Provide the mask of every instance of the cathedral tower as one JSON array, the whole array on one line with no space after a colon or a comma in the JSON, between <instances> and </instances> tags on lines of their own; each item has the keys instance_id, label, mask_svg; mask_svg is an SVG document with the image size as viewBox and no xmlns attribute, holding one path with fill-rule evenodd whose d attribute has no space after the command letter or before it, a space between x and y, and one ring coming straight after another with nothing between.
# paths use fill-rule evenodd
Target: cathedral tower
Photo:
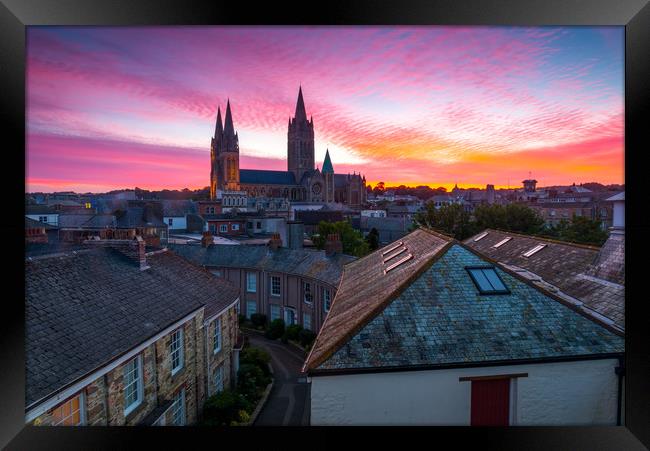
<instances>
[{"instance_id":1,"label":"cathedral tower","mask_svg":"<svg viewBox=\"0 0 650 451\"><path fill-rule=\"evenodd\" d=\"M210 195L211 199L216 199L216 190L239 190L239 154L238 135L234 130L231 108L228 99L224 125L221 124L221 118L220 109L218 109L217 121L215 131L215 135L211 141L211 162Z\"/></svg>"},{"instance_id":2,"label":"cathedral tower","mask_svg":"<svg viewBox=\"0 0 650 451\"><path fill-rule=\"evenodd\" d=\"M306 112L301 88L300 86L294 118L289 120L288 131L288 171L293 172L297 183L299 183L306 172L313 171L315 166L314 147L314 130L313 119L307 120Z\"/></svg>"},{"instance_id":3,"label":"cathedral tower","mask_svg":"<svg viewBox=\"0 0 650 451\"><path fill-rule=\"evenodd\" d=\"M334 194L334 172L329 153L329 151L327 148L323 166L322 173L325 180L325 186L324 201L329 203L330 202L334 202L335 197Z\"/></svg>"}]
</instances>

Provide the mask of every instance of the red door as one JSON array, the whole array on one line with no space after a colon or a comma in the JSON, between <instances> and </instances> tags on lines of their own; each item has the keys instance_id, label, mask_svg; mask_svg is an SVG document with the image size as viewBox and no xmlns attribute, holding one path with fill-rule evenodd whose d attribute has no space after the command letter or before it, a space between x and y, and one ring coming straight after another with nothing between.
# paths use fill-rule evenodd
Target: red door
<instances>
[{"instance_id":1,"label":"red door","mask_svg":"<svg viewBox=\"0 0 650 451\"><path fill-rule=\"evenodd\" d=\"M505 426L509 425L509 403L510 381L509 377L502 379L480 380L473 380L471 383L471 426Z\"/></svg>"}]
</instances>

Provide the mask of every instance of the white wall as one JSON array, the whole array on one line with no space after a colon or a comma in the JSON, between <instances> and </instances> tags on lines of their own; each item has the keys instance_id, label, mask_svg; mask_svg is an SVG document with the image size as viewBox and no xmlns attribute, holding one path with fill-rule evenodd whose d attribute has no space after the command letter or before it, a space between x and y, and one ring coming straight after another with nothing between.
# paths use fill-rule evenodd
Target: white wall
<instances>
[{"instance_id":1,"label":"white wall","mask_svg":"<svg viewBox=\"0 0 650 451\"><path fill-rule=\"evenodd\" d=\"M460 382L458 377L524 373L528 373L528 377L517 379L511 392L512 425L615 425L617 409L617 378L614 369L619 363L616 359L473 368L311 377L311 425L470 425L471 382Z\"/></svg>"},{"instance_id":2,"label":"white wall","mask_svg":"<svg viewBox=\"0 0 650 451\"><path fill-rule=\"evenodd\" d=\"M173 217L165 216L163 219L165 224L169 225L169 219L173 218L172 225L167 227L170 230L186 230L187 228L187 224L186 217Z\"/></svg>"},{"instance_id":3,"label":"white wall","mask_svg":"<svg viewBox=\"0 0 650 451\"><path fill-rule=\"evenodd\" d=\"M623 227L624 229L625 223L625 205L624 201L615 201L613 209L613 227Z\"/></svg>"}]
</instances>

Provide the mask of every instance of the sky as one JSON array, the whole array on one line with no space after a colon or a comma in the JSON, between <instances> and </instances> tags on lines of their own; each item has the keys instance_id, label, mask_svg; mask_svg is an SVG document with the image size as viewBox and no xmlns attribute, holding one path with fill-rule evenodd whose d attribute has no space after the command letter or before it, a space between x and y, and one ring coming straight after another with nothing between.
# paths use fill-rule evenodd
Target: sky
<instances>
[{"instance_id":1,"label":"sky","mask_svg":"<svg viewBox=\"0 0 650 451\"><path fill-rule=\"evenodd\" d=\"M164 189L201 188L209 185L210 147L218 106L223 111L229 98L239 139L241 168L287 170L287 123L295 110L298 88L302 86L307 113L314 120L316 164L321 166L327 148L336 173L363 173L371 186L382 180L387 185L473 186L520 187L522 179L535 178L540 186L592 182L624 184L624 27L470 27L448 26L393 27L360 26L356 27L30 27L27 31L26 191L99 192L123 188Z\"/></svg>"}]
</instances>

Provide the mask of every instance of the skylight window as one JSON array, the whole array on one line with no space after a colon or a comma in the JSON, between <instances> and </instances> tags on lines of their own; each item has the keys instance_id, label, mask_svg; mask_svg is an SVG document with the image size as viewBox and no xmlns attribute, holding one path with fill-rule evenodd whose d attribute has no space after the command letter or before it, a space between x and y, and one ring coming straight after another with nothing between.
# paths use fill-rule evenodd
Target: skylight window
<instances>
[{"instance_id":1,"label":"skylight window","mask_svg":"<svg viewBox=\"0 0 650 451\"><path fill-rule=\"evenodd\" d=\"M509 294L510 292L502 280L496 272L494 267L488 266L484 267L467 267L465 268L468 272L472 280L478 289L480 294Z\"/></svg>"},{"instance_id":2,"label":"skylight window","mask_svg":"<svg viewBox=\"0 0 650 451\"><path fill-rule=\"evenodd\" d=\"M498 248L504 244L512 239L512 237L507 237L497 243L493 245L494 248Z\"/></svg>"},{"instance_id":3,"label":"skylight window","mask_svg":"<svg viewBox=\"0 0 650 451\"><path fill-rule=\"evenodd\" d=\"M408 255L404 257L398 261L387 267L384 271L385 274L394 269L403 263L413 258L413 254L408 254Z\"/></svg>"},{"instance_id":4,"label":"skylight window","mask_svg":"<svg viewBox=\"0 0 650 451\"><path fill-rule=\"evenodd\" d=\"M403 241L399 241L398 244L397 244L389 249L383 251L381 255L384 256L389 253L403 245Z\"/></svg>"},{"instance_id":5,"label":"skylight window","mask_svg":"<svg viewBox=\"0 0 650 451\"><path fill-rule=\"evenodd\" d=\"M383 262L385 264L392 259L406 251L407 249L404 247L394 254L386 258Z\"/></svg>"},{"instance_id":6,"label":"skylight window","mask_svg":"<svg viewBox=\"0 0 650 451\"><path fill-rule=\"evenodd\" d=\"M489 232L485 232L481 234L474 239L474 242L476 242L480 240L489 234L487 233Z\"/></svg>"},{"instance_id":7,"label":"skylight window","mask_svg":"<svg viewBox=\"0 0 650 451\"><path fill-rule=\"evenodd\" d=\"M546 244L539 244L522 255L525 257L529 257L533 255L547 246Z\"/></svg>"}]
</instances>

